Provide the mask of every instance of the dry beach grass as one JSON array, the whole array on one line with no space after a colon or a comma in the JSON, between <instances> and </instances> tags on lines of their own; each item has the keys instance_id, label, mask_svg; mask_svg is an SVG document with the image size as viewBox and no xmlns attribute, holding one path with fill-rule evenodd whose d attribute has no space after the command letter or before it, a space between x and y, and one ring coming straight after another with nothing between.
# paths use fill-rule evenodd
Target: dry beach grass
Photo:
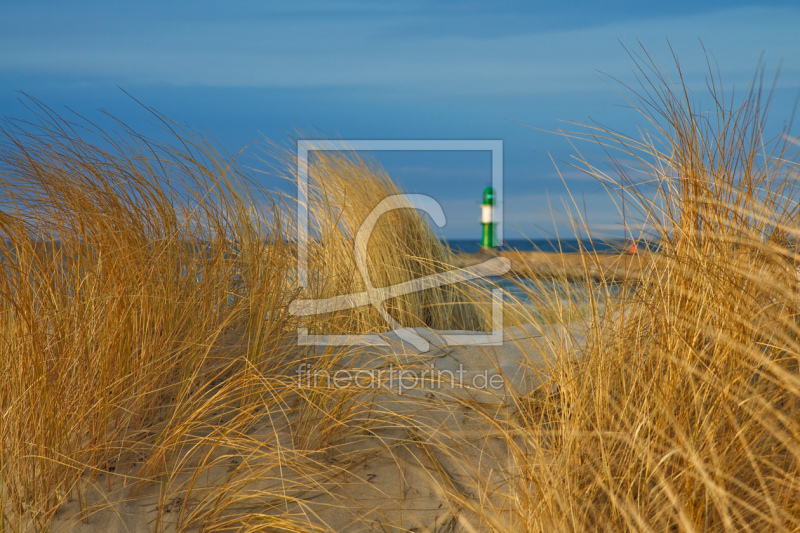
<instances>
[{"instance_id":1,"label":"dry beach grass","mask_svg":"<svg viewBox=\"0 0 800 533\"><path fill-rule=\"evenodd\" d=\"M519 306L504 347L445 347L440 334L427 331L432 350L418 355L393 335L372 308L353 309L298 321L287 309L296 297L324 297L364 290L352 257L354 231L377 202L398 190L378 166L354 157L327 155L314 161L309 202L318 238L309 250L314 280L301 290L291 240L295 228L280 198L262 190L236 162L199 137L160 117L175 134L172 146L148 140L120 125L120 135L65 121L39 106L39 123L6 128L0 151L0 343L0 529L9 531L78 530L329 531L800 530L798 315L796 164L791 139L765 139L765 107L758 80L739 101L712 84L706 114L680 79L674 83L649 61L640 61L644 84L632 100L650 121L651 135L636 140L601 128L574 132L639 163L639 174L619 166L628 198L661 239L660 252L639 256L640 280L591 281L598 256L581 254L584 282L559 285L580 295L587 312L580 319L559 309L566 299L544 278L529 299L552 317L544 325ZM380 221L369 244L370 274L378 287L449 269L454 260L418 213L402 209ZM403 391L303 384L295 372L302 362L316 369L434 368L500 372L506 381L495 393L460 388ZM463 284L395 298L386 307L406 327L484 330L488 313L483 286ZM318 332L383 334L387 347L297 347L297 324ZM613 188L619 183L584 160L579 166Z\"/></svg>"}]
</instances>

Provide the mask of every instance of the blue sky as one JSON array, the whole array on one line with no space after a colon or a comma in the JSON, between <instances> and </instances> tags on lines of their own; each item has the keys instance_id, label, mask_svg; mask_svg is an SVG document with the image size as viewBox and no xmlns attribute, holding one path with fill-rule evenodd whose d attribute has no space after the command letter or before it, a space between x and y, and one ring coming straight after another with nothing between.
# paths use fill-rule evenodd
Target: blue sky
<instances>
[{"instance_id":1,"label":"blue sky","mask_svg":"<svg viewBox=\"0 0 800 533\"><path fill-rule=\"evenodd\" d=\"M503 139L505 154L505 236L548 236L555 230L571 233L559 214L566 193L553 160L567 160L575 150L563 137L541 131L566 127L564 120L595 121L632 133L643 122L605 76L632 83L634 66L625 48L636 49L639 40L658 62L671 66L669 43L678 56L690 87L701 93L705 84L706 60L700 40L717 63L727 86L745 87L762 52L769 72L783 62L772 115L776 128L788 117L800 86L800 9L795 2L708 1L638 2L363 2L129 2L80 0L68 3L4 0L0 26L0 116L26 119L28 113L18 99L22 90L59 111L66 107L93 118L104 108L145 134L158 134L147 115L119 87L173 119L212 134L226 148L234 152L265 137L289 147L295 131L348 139ZM442 203L449 221L443 234L456 238L479 237L479 195L491 176L487 154L375 153L405 189L430 194ZM602 186L561 164L569 190L585 204L590 228L598 234L620 234L621 216ZM244 163L258 168L263 151L253 146L243 156ZM602 154L591 145L579 145L580 150L602 164ZM269 187L287 187L280 180L263 177Z\"/></svg>"}]
</instances>

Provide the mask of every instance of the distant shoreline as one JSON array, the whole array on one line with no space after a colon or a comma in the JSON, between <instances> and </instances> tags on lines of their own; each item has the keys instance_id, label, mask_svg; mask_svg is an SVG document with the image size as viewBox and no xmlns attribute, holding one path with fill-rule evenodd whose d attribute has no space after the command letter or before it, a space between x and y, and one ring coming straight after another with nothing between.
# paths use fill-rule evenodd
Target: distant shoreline
<instances>
[{"instance_id":1,"label":"distant shoreline","mask_svg":"<svg viewBox=\"0 0 800 533\"><path fill-rule=\"evenodd\" d=\"M458 267L467 267L483 261L492 256L507 257L511 262L511 270L505 276L534 279L562 279L567 281L604 280L610 281L633 280L641 278L642 270L646 257L652 257L652 251L638 249L636 254L609 249L604 251L597 250L597 254L583 254L579 252L565 253L537 251L502 250L473 253L455 253L455 262Z\"/></svg>"},{"instance_id":2,"label":"distant shoreline","mask_svg":"<svg viewBox=\"0 0 800 533\"><path fill-rule=\"evenodd\" d=\"M575 253L583 250L612 253L621 253L627 250L631 241L623 238L603 239L553 238L540 238L538 239L511 239L504 241L504 245L500 247L498 251L507 251L555 253ZM480 240L476 239L442 239L443 243L451 248L455 253L472 254L481 252ZM655 241L637 240L637 249L654 249L658 246Z\"/></svg>"}]
</instances>

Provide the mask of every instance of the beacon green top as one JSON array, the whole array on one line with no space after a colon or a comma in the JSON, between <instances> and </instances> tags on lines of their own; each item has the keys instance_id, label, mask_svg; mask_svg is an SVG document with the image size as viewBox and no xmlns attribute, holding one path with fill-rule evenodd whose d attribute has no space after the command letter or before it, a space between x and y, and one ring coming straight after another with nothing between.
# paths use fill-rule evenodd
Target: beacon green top
<instances>
[{"instance_id":1,"label":"beacon green top","mask_svg":"<svg viewBox=\"0 0 800 533\"><path fill-rule=\"evenodd\" d=\"M491 187L485 187L483 194L483 205L495 205L494 189Z\"/></svg>"}]
</instances>

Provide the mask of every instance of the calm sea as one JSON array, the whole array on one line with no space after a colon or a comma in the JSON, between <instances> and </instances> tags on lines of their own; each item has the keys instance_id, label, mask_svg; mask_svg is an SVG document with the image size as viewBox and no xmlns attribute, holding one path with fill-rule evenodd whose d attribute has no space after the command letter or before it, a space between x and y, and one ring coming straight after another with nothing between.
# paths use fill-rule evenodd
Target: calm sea
<instances>
[{"instance_id":1,"label":"calm sea","mask_svg":"<svg viewBox=\"0 0 800 533\"><path fill-rule=\"evenodd\" d=\"M580 250L615 251L623 251L627 248L625 239L617 239L604 241L572 238L566 239L554 239L535 239L531 240L519 239L506 240L503 246L499 248L503 250L536 251L551 252L575 252ZM480 249L480 241L470 239L452 239L445 241L453 250L464 253L477 253ZM642 243L637 243L637 247L642 248Z\"/></svg>"}]
</instances>

